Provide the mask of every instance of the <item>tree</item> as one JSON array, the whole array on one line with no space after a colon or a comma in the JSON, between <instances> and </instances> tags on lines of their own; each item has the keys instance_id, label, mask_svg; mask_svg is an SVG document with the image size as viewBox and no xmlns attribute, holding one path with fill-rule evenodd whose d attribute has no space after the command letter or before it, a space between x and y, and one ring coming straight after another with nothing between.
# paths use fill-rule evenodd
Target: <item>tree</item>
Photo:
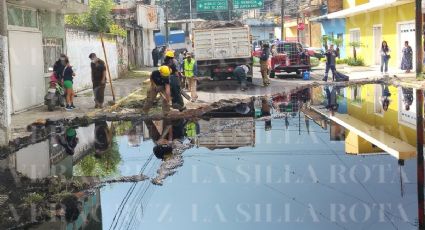
<instances>
[{"instance_id":1,"label":"tree","mask_svg":"<svg viewBox=\"0 0 425 230\"><path fill-rule=\"evenodd\" d=\"M114 5L114 2L111 0L89 0L89 11L83 14L79 15L67 15L65 18L65 24L80 27L92 31L102 33L112 33L116 35L125 37L127 33L123 28L114 23L111 12Z\"/></svg>"},{"instance_id":2,"label":"tree","mask_svg":"<svg viewBox=\"0 0 425 230\"><path fill-rule=\"evenodd\" d=\"M326 50L328 50L328 45L329 37L328 35L324 35L321 37L321 41L322 45L325 49Z\"/></svg>"},{"instance_id":3,"label":"tree","mask_svg":"<svg viewBox=\"0 0 425 230\"><path fill-rule=\"evenodd\" d=\"M353 57L356 62L357 60L357 48L360 48L362 45L362 43L357 41L355 42L351 42L350 41L349 46L351 46L353 50Z\"/></svg>"}]
</instances>

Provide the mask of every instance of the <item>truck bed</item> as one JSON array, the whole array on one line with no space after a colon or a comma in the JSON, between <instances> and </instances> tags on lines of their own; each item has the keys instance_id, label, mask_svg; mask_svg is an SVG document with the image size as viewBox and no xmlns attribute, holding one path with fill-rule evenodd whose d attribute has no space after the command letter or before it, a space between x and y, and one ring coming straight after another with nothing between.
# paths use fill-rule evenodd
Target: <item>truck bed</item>
<instances>
[{"instance_id":1,"label":"truck bed","mask_svg":"<svg viewBox=\"0 0 425 230\"><path fill-rule=\"evenodd\" d=\"M249 35L249 27L226 27L228 28L206 29L196 29L193 31L194 43L194 53L197 61L232 59L251 58L251 47Z\"/></svg>"}]
</instances>

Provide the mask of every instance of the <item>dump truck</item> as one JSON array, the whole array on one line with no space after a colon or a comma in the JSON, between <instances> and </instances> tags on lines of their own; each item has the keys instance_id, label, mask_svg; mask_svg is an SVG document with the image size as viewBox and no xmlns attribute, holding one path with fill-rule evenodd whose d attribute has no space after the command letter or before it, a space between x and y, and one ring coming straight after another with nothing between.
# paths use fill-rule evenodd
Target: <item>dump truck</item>
<instances>
[{"instance_id":1,"label":"dump truck","mask_svg":"<svg viewBox=\"0 0 425 230\"><path fill-rule=\"evenodd\" d=\"M233 72L236 66L244 64L250 67L250 71L247 76L247 81L252 83L252 64L253 62L251 50L250 32L248 27L238 22L203 22L197 25L193 31L193 41L194 55L197 62L199 75L198 78L198 83L208 80L210 81L237 80L233 75Z\"/></svg>"}]
</instances>

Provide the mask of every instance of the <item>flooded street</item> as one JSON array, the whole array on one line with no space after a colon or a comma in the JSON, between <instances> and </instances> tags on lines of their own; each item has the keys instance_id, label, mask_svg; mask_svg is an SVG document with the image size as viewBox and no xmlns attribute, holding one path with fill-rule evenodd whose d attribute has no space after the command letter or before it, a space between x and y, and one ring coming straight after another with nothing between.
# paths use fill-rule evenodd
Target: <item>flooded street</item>
<instances>
[{"instance_id":1,"label":"flooded street","mask_svg":"<svg viewBox=\"0 0 425 230\"><path fill-rule=\"evenodd\" d=\"M328 86L309 88L296 92L283 92L272 97L252 98L252 103L241 103L233 107L226 107L210 112L199 118L192 117L176 120L97 121L84 127L67 127L59 124L47 128L50 134L48 139L19 150L0 162L2 174L0 183L1 229L13 228L46 229L229 229L383 229L416 229L418 221L417 205L415 96L413 89L376 85L356 85L348 87ZM41 183L47 184L45 188L38 188Z\"/></svg>"}]
</instances>

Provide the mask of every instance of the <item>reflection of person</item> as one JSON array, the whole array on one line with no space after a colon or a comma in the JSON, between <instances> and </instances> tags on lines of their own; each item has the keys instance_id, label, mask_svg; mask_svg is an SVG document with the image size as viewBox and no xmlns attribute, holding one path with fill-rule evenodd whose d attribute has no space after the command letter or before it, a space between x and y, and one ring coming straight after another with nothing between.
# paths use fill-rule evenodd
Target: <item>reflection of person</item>
<instances>
[{"instance_id":1,"label":"reflection of person","mask_svg":"<svg viewBox=\"0 0 425 230\"><path fill-rule=\"evenodd\" d=\"M326 86L325 89L327 100L327 104L326 108L333 113L338 110L337 95L337 87L332 87L332 89L329 89L329 86Z\"/></svg>"},{"instance_id":2,"label":"reflection of person","mask_svg":"<svg viewBox=\"0 0 425 230\"><path fill-rule=\"evenodd\" d=\"M95 157L100 157L102 153L106 151L110 148L112 141L112 133L108 126L107 122L105 121L99 121L95 123L95 147Z\"/></svg>"},{"instance_id":3,"label":"reflection of person","mask_svg":"<svg viewBox=\"0 0 425 230\"><path fill-rule=\"evenodd\" d=\"M271 119L271 108L267 97L261 99L261 110L262 116L266 117L270 117L269 118L265 119L265 130L267 131L271 130L272 126Z\"/></svg>"},{"instance_id":4,"label":"reflection of person","mask_svg":"<svg viewBox=\"0 0 425 230\"><path fill-rule=\"evenodd\" d=\"M162 160L161 166L158 170L158 175L152 179L152 183L158 185L162 185L164 179L170 175L174 174L176 168L180 167L183 163L183 159L181 155L184 150L188 148L188 146L184 146L183 143L185 136L185 121L182 119L173 121L163 120L163 128L162 133L159 132L155 125L152 121L144 121L149 131L150 136L152 139L155 145L153 149L153 153L157 158Z\"/></svg>"},{"instance_id":5,"label":"reflection of person","mask_svg":"<svg viewBox=\"0 0 425 230\"><path fill-rule=\"evenodd\" d=\"M77 133L75 129L71 127L69 128L67 128L63 136L57 136L57 142L65 149L66 153L70 155L74 155L75 149L79 141L79 140L77 137Z\"/></svg>"},{"instance_id":6,"label":"reflection of person","mask_svg":"<svg viewBox=\"0 0 425 230\"><path fill-rule=\"evenodd\" d=\"M383 110L386 111L387 111L389 107L391 94L389 90L388 85L383 85L381 86L382 90L382 96L381 101Z\"/></svg>"},{"instance_id":7,"label":"reflection of person","mask_svg":"<svg viewBox=\"0 0 425 230\"><path fill-rule=\"evenodd\" d=\"M403 103L405 107L405 110L408 111L410 110L410 107L413 103L414 98L413 97L413 88L408 88L402 87L403 99Z\"/></svg>"}]
</instances>

